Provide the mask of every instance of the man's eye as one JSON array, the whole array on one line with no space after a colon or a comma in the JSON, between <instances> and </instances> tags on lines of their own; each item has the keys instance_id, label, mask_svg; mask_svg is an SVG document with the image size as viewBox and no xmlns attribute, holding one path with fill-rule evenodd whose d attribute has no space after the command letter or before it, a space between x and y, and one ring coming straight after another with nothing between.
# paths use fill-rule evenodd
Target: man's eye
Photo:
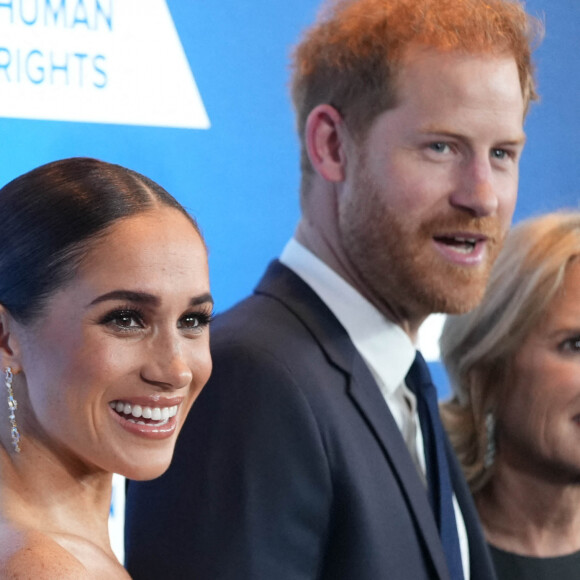
<instances>
[{"instance_id":1,"label":"man's eye","mask_svg":"<svg viewBox=\"0 0 580 580\"><path fill-rule=\"evenodd\" d=\"M495 157L495 159L504 159L507 157L509 157L509 153L504 149L492 149L491 152L492 157Z\"/></svg>"},{"instance_id":2,"label":"man's eye","mask_svg":"<svg viewBox=\"0 0 580 580\"><path fill-rule=\"evenodd\" d=\"M434 151L438 153L446 153L450 151L450 148L448 144L443 142L435 142L430 144L430 148Z\"/></svg>"}]
</instances>

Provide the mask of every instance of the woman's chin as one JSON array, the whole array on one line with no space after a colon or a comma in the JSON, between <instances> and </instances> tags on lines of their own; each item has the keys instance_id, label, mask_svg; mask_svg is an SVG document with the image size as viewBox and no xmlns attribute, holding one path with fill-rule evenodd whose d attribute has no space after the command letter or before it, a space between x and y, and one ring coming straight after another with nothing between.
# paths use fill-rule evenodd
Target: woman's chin
<instances>
[{"instance_id":1,"label":"woman's chin","mask_svg":"<svg viewBox=\"0 0 580 580\"><path fill-rule=\"evenodd\" d=\"M147 466L142 465L144 464L126 466L127 469L119 470L120 474L129 479L137 481L144 481L158 478L166 472L171 462L171 457L154 462L149 462Z\"/></svg>"}]
</instances>

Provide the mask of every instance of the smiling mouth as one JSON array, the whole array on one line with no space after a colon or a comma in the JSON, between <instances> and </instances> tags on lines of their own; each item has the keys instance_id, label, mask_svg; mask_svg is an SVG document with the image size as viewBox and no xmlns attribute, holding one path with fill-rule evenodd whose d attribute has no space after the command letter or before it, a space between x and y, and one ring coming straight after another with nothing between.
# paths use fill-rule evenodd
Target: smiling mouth
<instances>
[{"instance_id":1,"label":"smiling mouth","mask_svg":"<svg viewBox=\"0 0 580 580\"><path fill-rule=\"evenodd\" d=\"M168 423L169 420L177 414L178 405L166 407L154 407L135 405L121 401L112 401L108 404L114 411L129 422L141 425L147 425L162 426Z\"/></svg>"},{"instance_id":2,"label":"smiling mouth","mask_svg":"<svg viewBox=\"0 0 580 580\"><path fill-rule=\"evenodd\" d=\"M451 247L456 251L466 254L470 254L476 249L477 243L481 241L481 239L465 237L443 237L435 237L436 241Z\"/></svg>"}]
</instances>

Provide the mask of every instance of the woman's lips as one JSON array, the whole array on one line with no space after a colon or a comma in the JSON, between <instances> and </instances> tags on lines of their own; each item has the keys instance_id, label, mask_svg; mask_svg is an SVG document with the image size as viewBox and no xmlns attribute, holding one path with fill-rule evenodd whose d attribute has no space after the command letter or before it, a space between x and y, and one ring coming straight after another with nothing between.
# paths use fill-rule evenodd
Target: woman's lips
<instances>
[{"instance_id":1,"label":"woman's lips","mask_svg":"<svg viewBox=\"0 0 580 580\"><path fill-rule=\"evenodd\" d=\"M128 400L116 400L109 402L109 406L116 421L125 429L131 433L150 438L159 439L171 436L177 425L176 417L180 403L174 404L175 399L165 401L157 400L154 405L148 400L144 401Z\"/></svg>"}]
</instances>

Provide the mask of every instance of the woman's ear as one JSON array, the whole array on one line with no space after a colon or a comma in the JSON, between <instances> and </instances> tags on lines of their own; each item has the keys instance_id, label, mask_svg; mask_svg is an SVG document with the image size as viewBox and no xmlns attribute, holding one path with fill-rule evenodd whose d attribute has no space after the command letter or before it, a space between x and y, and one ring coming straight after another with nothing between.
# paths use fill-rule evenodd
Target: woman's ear
<instances>
[{"instance_id":1,"label":"woman's ear","mask_svg":"<svg viewBox=\"0 0 580 580\"><path fill-rule=\"evenodd\" d=\"M16 327L16 322L4 306L0 303L0 371L10 366L14 374L21 370L21 364L20 355L21 351L19 342L17 338Z\"/></svg>"},{"instance_id":2,"label":"woman's ear","mask_svg":"<svg viewBox=\"0 0 580 580\"><path fill-rule=\"evenodd\" d=\"M329 182L341 182L345 179L346 157L345 147L346 129L342 116L335 108L327 104L322 104L315 107L310 113L307 119L305 129L305 142L310 162L317 173Z\"/></svg>"}]
</instances>

